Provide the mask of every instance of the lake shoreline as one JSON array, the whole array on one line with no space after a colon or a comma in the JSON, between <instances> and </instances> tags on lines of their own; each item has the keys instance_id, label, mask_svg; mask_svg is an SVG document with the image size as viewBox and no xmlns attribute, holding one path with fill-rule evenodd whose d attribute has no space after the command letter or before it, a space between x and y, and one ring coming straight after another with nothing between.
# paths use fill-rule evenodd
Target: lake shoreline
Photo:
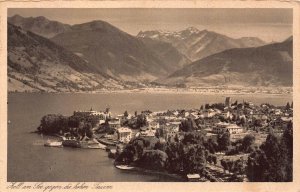
<instances>
[{"instance_id":1,"label":"lake shoreline","mask_svg":"<svg viewBox=\"0 0 300 192\"><path fill-rule=\"evenodd\" d=\"M108 90L102 91L83 92L77 91L79 92L8 92L8 94L51 94L55 95L66 94L131 94L129 93L138 94L187 94L208 95L253 95L253 94L261 96L278 96L289 95L293 95L293 92L274 93L270 92L271 93L265 92L253 92L235 91L231 90L225 91L219 91L216 89L212 89L211 91L187 90L183 89L175 90L170 89L162 90L149 90L145 89L147 90L118 90L106 91Z\"/></svg>"},{"instance_id":2,"label":"lake shoreline","mask_svg":"<svg viewBox=\"0 0 300 192\"><path fill-rule=\"evenodd\" d=\"M149 169L141 167L129 165L124 165L127 166L134 167L131 169L121 169L117 168L118 164L115 163L114 166L115 168L126 172L126 171L131 172L138 172L142 173L155 174L165 176L176 179L177 180L179 181L177 182L184 182L184 180L183 176L178 174L172 173L170 173L166 171L161 171Z\"/></svg>"}]
</instances>

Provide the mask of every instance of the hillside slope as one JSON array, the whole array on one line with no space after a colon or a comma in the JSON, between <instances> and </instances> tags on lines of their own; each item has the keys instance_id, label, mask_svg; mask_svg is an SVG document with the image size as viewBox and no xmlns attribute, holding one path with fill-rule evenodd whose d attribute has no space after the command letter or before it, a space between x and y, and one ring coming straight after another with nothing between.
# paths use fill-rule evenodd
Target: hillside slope
<instances>
[{"instance_id":1,"label":"hillside slope","mask_svg":"<svg viewBox=\"0 0 300 192\"><path fill-rule=\"evenodd\" d=\"M224 51L207 57L197 61L177 71L168 77L163 79L160 79L159 82L169 85L181 85L202 87L209 86L224 86L222 85L231 86L293 86L293 41L291 37L282 43L276 43L254 48L237 48Z\"/></svg>"},{"instance_id":2,"label":"hillside slope","mask_svg":"<svg viewBox=\"0 0 300 192\"><path fill-rule=\"evenodd\" d=\"M103 73L94 73L95 69L86 61L69 51L68 51L45 38L28 31L25 31L19 27L9 24L8 25L8 91L43 91L54 92L77 91L83 91L105 89L122 88L123 86L120 82Z\"/></svg>"},{"instance_id":3,"label":"hillside slope","mask_svg":"<svg viewBox=\"0 0 300 192\"><path fill-rule=\"evenodd\" d=\"M42 16L38 17L28 17L26 18L19 15L15 15L11 17L8 17L8 23L18 26L27 31L30 31L41 36L48 38L50 38L60 33L67 31L71 29L71 25L65 24L55 21L48 20L48 19Z\"/></svg>"},{"instance_id":4,"label":"hillside slope","mask_svg":"<svg viewBox=\"0 0 300 192\"><path fill-rule=\"evenodd\" d=\"M91 22L72 26L72 30L57 35L51 39L51 40L78 55L89 62L97 71L105 72L110 75L125 81L152 81L158 77L162 77L169 74L170 64L165 57L152 50L151 46L145 45L143 41L124 32L104 21L93 21ZM173 65L177 65L177 62Z\"/></svg>"}]
</instances>

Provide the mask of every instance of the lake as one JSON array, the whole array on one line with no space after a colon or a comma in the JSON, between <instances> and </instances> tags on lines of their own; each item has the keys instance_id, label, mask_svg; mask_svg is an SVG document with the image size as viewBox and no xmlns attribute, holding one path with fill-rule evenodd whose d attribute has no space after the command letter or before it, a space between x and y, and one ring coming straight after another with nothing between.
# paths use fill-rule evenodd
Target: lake
<instances>
[{"instance_id":1,"label":"lake","mask_svg":"<svg viewBox=\"0 0 300 192\"><path fill-rule=\"evenodd\" d=\"M154 111L172 109L183 109L198 108L206 103L224 102L226 96L222 95L207 95L191 93L112 93L86 94L81 93L51 94L24 93L10 93L8 96L8 118L11 122L8 126L8 173L7 177L9 182L54 182L58 181L63 182L111 182L115 181L120 182L137 182L178 181L177 179L163 175L151 173L124 171L116 169L113 165L113 160L108 158L106 152L102 150L63 148L50 148L42 146L47 138L30 132L35 131L39 124L40 120L44 115L52 113L59 113L65 115L71 115L74 110L88 110L92 108L95 110L103 110L108 106L114 114L121 114L126 110L130 113L147 109ZM284 105L288 102L292 103L292 95L252 95L225 95L231 96L233 101L237 100L240 101L247 100L258 104L267 102L276 105Z\"/></svg>"}]
</instances>

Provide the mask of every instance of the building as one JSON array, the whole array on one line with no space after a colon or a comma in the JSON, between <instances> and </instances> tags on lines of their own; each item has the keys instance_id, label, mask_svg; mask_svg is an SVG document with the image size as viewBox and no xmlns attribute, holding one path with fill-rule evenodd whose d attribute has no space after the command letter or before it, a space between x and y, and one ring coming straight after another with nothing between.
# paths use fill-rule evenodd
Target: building
<instances>
[{"instance_id":1,"label":"building","mask_svg":"<svg viewBox=\"0 0 300 192\"><path fill-rule=\"evenodd\" d=\"M132 115L128 114L128 116L124 116L124 114L119 114L121 115L117 115L117 119L119 119L121 125L130 119L131 119Z\"/></svg>"},{"instance_id":2,"label":"building","mask_svg":"<svg viewBox=\"0 0 300 192\"><path fill-rule=\"evenodd\" d=\"M225 131L226 126L230 125L228 124L230 123L220 122L218 123L216 123L212 130L213 132L214 133L219 134L220 133L224 133Z\"/></svg>"},{"instance_id":3,"label":"building","mask_svg":"<svg viewBox=\"0 0 300 192\"><path fill-rule=\"evenodd\" d=\"M204 111L203 114L205 118L209 118L215 116L216 114L216 112L212 109L208 109Z\"/></svg>"},{"instance_id":4,"label":"building","mask_svg":"<svg viewBox=\"0 0 300 192\"><path fill-rule=\"evenodd\" d=\"M117 129L121 127L120 119L116 118L112 119L111 118L109 122L108 120L109 127L115 129Z\"/></svg>"},{"instance_id":5,"label":"building","mask_svg":"<svg viewBox=\"0 0 300 192\"><path fill-rule=\"evenodd\" d=\"M237 124L232 124L221 122L220 122L216 124L215 125L213 128L213 133L220 134L227 132L229 132L231 134L238 134L243 132L245 130L241 127L236 125Z\"/></svg>"},{"instance_id":6,"label":"building","mask_svg":"<svg viewBox=\"0 0 300 192\"><path fill-rule=\"evenodd\" d=\"M230 133L231 134L238 134L243 132L245 130L243 128L235 124L231 124L227 126L226 127L226 131Z\"/></svg>"},{"instance_id":7,"label":"building","mask_svg":"<svg viewBox=\"0 0 300 192\"><path fill-rule=\"evenodd\" d=\"M132 130L126 127L120 127L122 128L118 128L115 133L118 140L119 141L124 143L128 143L132 138Z\"/></svg>"},{"instance_id":8,"label":"building","mask_svg":"<svg viewBox=\"0 0 300 192\"><path fill-rule=\"evenodd\" d=\"M171 122L167 123L167 127L168 126L173 130L178 132L180 127L181 123L180 121L173 121L175 122Z\"/></svg>"},{"instance_id":9,"label":"building","mask_svg":"<svg viewBox=\"0 0 300 192\"><path fill-rule=\"evenodd\" d=\"M143 126L145 127L141 127L140 130L140 135L139 133L140 136L149 137L154 137L156 132L156 129L154 129L154 130L149 127Z\"/></svg>"},{"instance_id":10,"label":"building","mask_svg":"<svg viewBox=\"0 0 300 192\"><path fill-rule=\"evenodd\" d=\"M232 113L231 115L230 111L225 111L227 112L223 111L225 112L221 112L220 117L221 115L224 119L228 119L232 117Z\"/></svg>"},{"instance_id":11,"label":"building","mask_svg":"<svg viewBox=\"0 0 300 192\"><path fill-rule=\"evenodd\" d=\"M105 121L105 120L110 118L111 116L110 112L96 111L91 108L90 110L86 111L74 111L73 114L75 116L95 116L99 117L100 123L100 124Z\"/></svg>"},{"instance_id":12,"label":"building","mask_svg":"<svg viewBox=\"0 0 300 192\"><path fill-rule=\"evenodd\" d=\"M159 122L151 120L152 121L148 121L148 124L151 129L155 129L155 130L159 128L160 127Z\"/></svg>"}]
</instances>

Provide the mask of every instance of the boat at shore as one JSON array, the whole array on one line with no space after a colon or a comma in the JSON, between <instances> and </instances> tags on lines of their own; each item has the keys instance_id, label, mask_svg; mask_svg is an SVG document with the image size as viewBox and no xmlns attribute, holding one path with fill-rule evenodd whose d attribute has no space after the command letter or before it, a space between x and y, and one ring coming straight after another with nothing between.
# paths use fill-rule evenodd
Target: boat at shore
<instances>
[{"instance_id":1,"label":"boat at shore","mask_svg":"<svg viewBox=\"0 0 300 192\"><path fill-rule=\"evenodd\" d=\"M52 141L48 140L48 141L44 143L44 146L51 147L63 147L62 142L60 141Z\"/></svg>"},{"instance_id":2,"label":"boat at shore","mask_svg":"<svg viewBox=\"0 0 300 192\"><path fill-rule=\"evenodd\" d=\"M80 140L75 138L65 138L64 136L62 143L63 146L68 147L78 148L89 149L101 149L105 150L106 148L106 146L100 143L95 139L84 140Z\"/></svg>"},{"instance_id":3,"label":"boat at shore","mask_svg":"<svg viewBox=\"0 0 300 192\"><path fill-rule=\"evenodd\" d=\"M135 167L127 165L116 165L115 167L122 170L130 170L137 169Z\"/></svg>"},{"instance_id":4,"label":"boat at shore","mask_svg":"<svg viewBox=\"0 0 300 192\"><path fill-rule=\"evenodd\" d=\"M105 145L112 146L116 146L117 143L112 141L109 141L105 139L102 139L98 138L97 141Z\"/></svg>"}]
</instances>

